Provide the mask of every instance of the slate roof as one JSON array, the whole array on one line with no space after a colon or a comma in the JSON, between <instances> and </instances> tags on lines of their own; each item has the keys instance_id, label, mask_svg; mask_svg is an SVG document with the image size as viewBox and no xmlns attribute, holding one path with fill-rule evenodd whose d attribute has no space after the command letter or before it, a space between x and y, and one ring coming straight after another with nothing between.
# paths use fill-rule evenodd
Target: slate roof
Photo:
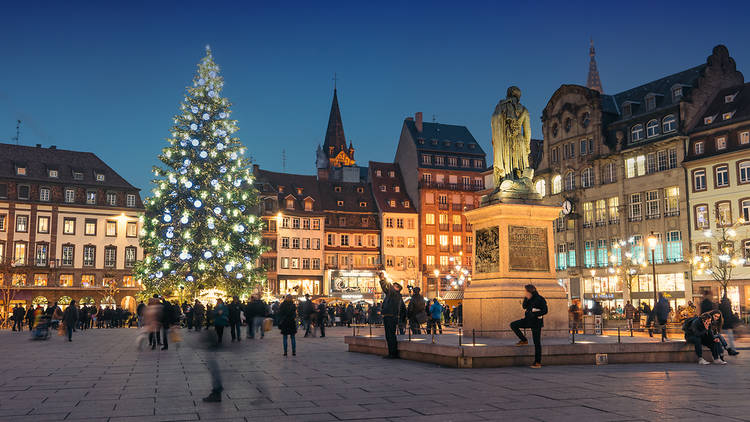
<instances>
[{"instance_id":1,"label":"slate roof","mask_svg":"<svg viewBox=\"0 0 750 422\"><path fill-rule=\"evenodd\" d=\"M128 182L93 153L59 149L53 147L45 148L39 146L33 147L29 146L0 143L0 178L41 182L96 186L140 191ZM26 176L21 176L16 174L16 166L26 166ZM48 173L49 169L58 170L58 178L51 178ZM83 180L74 180L73 171L83 173ZM100 173L104 175L104 181L96 181L94 173Z\"/></svg>"},{"instance_id":2,"label":"slate roof","mask_svg":"<svg viewBox=\"0 0 750 422\"><path fill-rule=\"evenodd\" d=\"M295 196L295 211L304 211L304 199L310 197L314 200L313 205L313 212L321 213L323 209L317 178L313 176L274 172L263 170L254 166L254 174L256 178L256 184L263 193L270 194L276 193L279 201L279 205L282 210L285 208L285 199L290 195ZM283 192L279 192L279 186L283 186ZM298 188L302 188L302 194L298 193Z\"/></svg>"},{"instance_id":3,"label":"slate roof","mask_svg":"<svg viewBox=\"0 0 750 422\"><path fill-rule=\"evenodd\" d=\"M392 163L374 162L370 160L369 164L372 192L378 207L383 212L406 213L416 213L415 205L406 191L399 165ZM392 207L388 201L395 200L395 207ZM386 192L381 191L381 186L385 186ZM409 201L409 207L405 207L405 201ZM394 177L389 177L389 172L393 172ZM379 169L382 176L376 176ZM396 192L395 187L398 187L399 192Z\"/></svg>"},{"instance_id":4,"label":"slate roof","mask_svg":"<svg viewBox=\"0 0 750 422\"><path fill-rule=\"evenodd\" d=\"M325 181L321 179L318 183L318 187L321 197L322 209L326 211L356 212L361 213L377 213L378 211L372 193L370 184L366 182L355 183L351 182ZM338 206L338 201L343 201L343 206ZM360 203L365 203L364 207L360 207ZM341 191L336 191L338 186Z\"/></svg>"},{"instance_id":5,"label":"slate roof","mask_svg":"<svg viewBox=\"0 0 750 422\"><path fill-rule=\"evenodd\" d=\"M347 150L346 139L344 133L343 125L337 97L337 91L335 88L330 112L328 124L324 141L323 148L324 152L330 157L336 154L342 150ZM330 155L330 147L334 147L334 154Z\"/></svg>"},{"instance_id":6,"label":"slate roof","mask_svg":"<svg viewBox=\"0 0 750 422\"><path fill-rule=\"evenodd\" d=\"M420 133L416 127L416 122L411 119L406 119L404 123L410 132L418 150L422 151L443 152L450 152L458 154L467 155L484 156L485 153L479 144L470 132L467 127L463 126L429 122L423 122L423 129ZM425 141L423 144L418 143L421 138ZM432 140L438 140L437 144L433 144Z\"/></svg>"},{"instance_id":7,"label":"slate roof","mask_svg":"<svg viewBox=\"0 0 750 422\"><path fill-rule=\"evenodd\" d=\"M701 117L698 123L690 133L733 124L739 121L750 119L750 83L746 83L741 85L735 86L721 90L717 94ZM732 102L726 103L725 97L736 94ZM733 113L731 118L724 120L722 116L726 113ZM704 119L709 116L713 117L712 123L706 124Z\"/></svg>"}]
</instances>

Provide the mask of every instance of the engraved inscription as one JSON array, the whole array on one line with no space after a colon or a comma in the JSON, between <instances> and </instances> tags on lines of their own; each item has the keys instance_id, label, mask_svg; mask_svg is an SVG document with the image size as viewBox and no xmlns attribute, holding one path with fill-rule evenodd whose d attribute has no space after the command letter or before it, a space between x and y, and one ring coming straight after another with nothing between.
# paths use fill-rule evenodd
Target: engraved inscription
<instances>
[{"instance_id":1,"label":"engraved inscription","mask_svg":"<svg viewBox=\"0 0 750 422\"><path fill-rule=\"evenodd\" d=\"M483 229L476 230L475 251L476 249L475 268L477 273L488 273L499 272L499 227L491 227Z\"/></svg>"},{"instance_id":2,"label":"engraved inscription","mask_svg":"<svg viewBox=\"0 0 750 422\"><path fill-rule=\"evenodd\" d=\"M508 226L508 240L509 270L514 271L549 271L549 260L547 238L547 230L542 227L516 226Z\"/></svg>"}]
</instances>

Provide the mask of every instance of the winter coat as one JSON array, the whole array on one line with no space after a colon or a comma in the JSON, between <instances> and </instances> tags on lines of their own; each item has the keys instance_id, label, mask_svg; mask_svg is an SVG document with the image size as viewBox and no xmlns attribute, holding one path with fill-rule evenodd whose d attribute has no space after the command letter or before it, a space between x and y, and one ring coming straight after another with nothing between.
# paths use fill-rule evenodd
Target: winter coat
<instances>
[{"instance_id":1,"label":"winter coat","mask_svg":"<svg viewBox=\"0 0 750 422\"><path fill-rule=\"evenodd\" d=\"M218 304L213 308L214 322L214 326L228 326L229 322L228 317L229 311L226 305L222 304Z\"/></svg>"},{"instance_id":2,"label":"winter coat","mask_svg":"<svg viewBox=\"0 0 750 422\"><path fill-rule=\"evenodd\" d=\"M627 319L633 319L635 315L636 310L634 306L631 304L627 304L624 309L625 317Z\"/></svg>"},{"instance_id":3,"label":"winter coat","mask_svg":"<svg viewBox=\"0 0 750 422\"><path fill-rule=\"evenodd\" d=\"M236 324L241 322L241 312L242 312L240 303L233 302L228 305L228 319L230 324Z\"/></svg>"},{"instance_id":4,"label":"winter coat","mask_svg":"<svg viewBox=\"0 0 750 422\"><path fill-rule=\"evenodd\" d=\"M737 322L737 319L731 308L731 303L728 298L723 298L719 305L719 311L721 312L723 319L723 325L721 328L725 330L733 329Z\"/></svg>"},{"instance_id":5,"label":"winter coat","mask_svg":"<svg viewBox=\"0 0 750 422\"><path fill-rule=\"evenodd\" d=\"M385 317L387 316L399 318L400 304L403 301L400 292L395 289L392 284L381 278L380 282L381 288L385 296L381 308L381 315Z\"/></svg>"},{"instance_id":6,"label":"winter coat","mask_svg":"<svg viewBox=\"0 0 750 422\"><path fill-rule=\"evenodd\" d=\"M70 327L74 327L78 320L78 311L77 307L73 306L68 306L64 312L62 316L62 321L66 326Z\"/></svg>"},{"instance_id":7,"label":"winter coat","mask_svg":"<svg viewBox=\"0 0 750 422\"><path fill-rule=\"evenodd\" d=\"M537 292L533 292L531 298L524 298L522 306L525 311L525 321L534 324L539 324L543 327L543 316L547 314L548 310L547 301Z\"/></svg>"},{"instance_id":8,"label":"winter coat","mask_svg":"<svg viewBox=\"0 0 750 422\"><path fill-rule=\"evenodd\" d=\"M671 308L667 299L663 297L658 300L658 302L654 308L654 312L657 320L659 324L663 324L668 321L669 315Z\"/></svg>"},{"instance_id":9,"label":"winter coat","mask_svg":"<svg viewBox=\"0 0 750 422\"><path fill-rule=\"evenodd\" d=\"M443 309L442 305L438 302L434 302L431 306L430 308L430 312L431 316L434 320L440 320L442 315Z\"/></svg>"},{"instance_id":10,"label":"winter coat","mask_svg":"<svg viewBox=\"0 0 750 422\"><path fill-rule=\"evenodd\" d=\"M312 314L315 312L314 305L311 300L307 300L302 303L302 315L303 319L308 320L310 319Z\"/></svg>"},{"instance_id":11,"label":"winter coat","mask_svg":"<svg viewBox=\"0 0 750 422\"><path fill-rule=\"evenodd\" d=\"M710 311L714 309L714 304L712 300L708 298L704 298L700 303L700 314L702 314Z\"/></svg>"},{"instance_id":12,"label":"winter coat","mask_svg":"<svg viewBox=\"0 0 750 422\"><path fill-rule=\"evenodd\" d=\"M685 337L691 336L700 337L711 335L709 331L705 326L703 322L700 317L693 317L691 321L684 327Z\"/></svg>"},{"instance_id":13,"label":"winter coat","mask_svg":"<svg viewBox=\"0 0 750 422\"><path fill-rule=\"evenodd\" d=\"M420 294L413 294L407 308L408 318L416 318L418 314L419 314L425 311L425 304L423 296Z\"/></svg>"},{"instance_id":14,"label":"winter coat","mask_svg":"<svg viewBox=\"0 0 750 422\"><path fill-rule=\"evenodd\" d=\"M264 317L266 314L266 306L264 302L260 300L254 300L249 302L245 309L245 318L249 321L256 317Z\"/></svg>"},{"instance_id":15,"label":"winter coat","mask_svg":"<svg viewBox=\"0 0 750 422\"><path fill-rule=\"evenodd\" d=\"M279 317L279 322L278 326L282 334L287 335L291 335L296 334L297 330L296 314L297 309L293 302L289 301L283 301L279 307L278 315Z\"/></svg>"}]
</instances>

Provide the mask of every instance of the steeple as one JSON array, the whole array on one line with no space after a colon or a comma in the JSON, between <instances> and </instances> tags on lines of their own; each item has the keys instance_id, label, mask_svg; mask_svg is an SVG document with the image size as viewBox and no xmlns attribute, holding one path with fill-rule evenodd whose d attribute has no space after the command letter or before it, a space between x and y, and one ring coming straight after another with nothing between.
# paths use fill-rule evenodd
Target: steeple
<instances>
[{"instance_id":1,"label":"steeple","mask_svg":"<svg viewBox=\"0 0 750 422\"><path fill-rule=\"evenodd\" d=\"M590 59L589 68L587 82L587 88L598 91L599 93L603 93L603 90L599 74L595 57L595 50L593 40L592 38L590 41L590 53L589 51Z\"/></svg>"},{"instance_id":2,"label":"steeple","mask_svg":"<svg viewBox=\"0 0 750 422\"><path fill-rule=\"evenodd\" d=\"M346 143L343 126L337 96L337 89L334 87L334 93L327 129L323 146L324 152L331 158L336 156L338 152L346 149Z\"/></svg>"}]
</instances>

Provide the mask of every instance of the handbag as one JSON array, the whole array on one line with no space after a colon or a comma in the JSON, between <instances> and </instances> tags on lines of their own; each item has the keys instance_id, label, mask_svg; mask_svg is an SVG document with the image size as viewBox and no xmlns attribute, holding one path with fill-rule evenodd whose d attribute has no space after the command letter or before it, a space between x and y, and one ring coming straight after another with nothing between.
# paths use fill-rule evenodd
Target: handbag
<instances>
[{"instance_id":1,"label":"handbag","mask_svg":"<svg viewBox=\"0 0 750 422\"><path fill-rule=\"evenodd\" d=\"M264 332L267 332L272 330L273 326L273 319L271 318L265 318L263 321L263 325L262 327Z\"/></svg>"}]
</instances>

